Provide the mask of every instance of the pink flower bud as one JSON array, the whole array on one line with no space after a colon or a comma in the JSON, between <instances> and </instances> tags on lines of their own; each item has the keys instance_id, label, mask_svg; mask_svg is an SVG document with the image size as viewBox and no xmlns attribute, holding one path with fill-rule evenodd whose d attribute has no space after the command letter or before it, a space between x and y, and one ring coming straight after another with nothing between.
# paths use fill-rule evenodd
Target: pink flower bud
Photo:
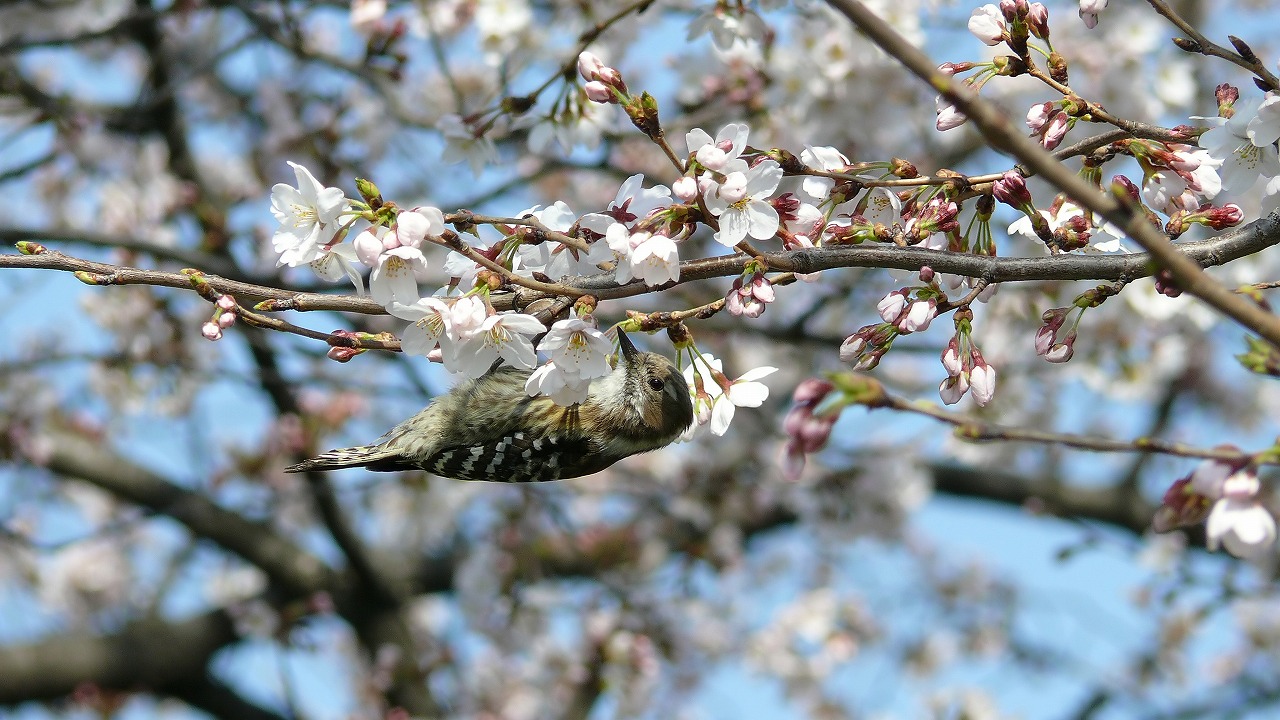
<instances>
[{"instance_id":1,"label":"pink flower bud","mask_svg":"<svg viewBox=\"0 0 1280 720\"><path fill-rule=\"evenodd\" d=\"M1048 325L1044 325L1039 328L1034 339L1036 354L1042 356L1047 354L1056 341L1056 328Z\"/></svg>"},{"instance_id":2,"label":"pink flower bud","mask_svg":"<svg viewBox=\"0 0 1280 720\"><path fill-rule=\"evenodd\" d=\"M583 89L589 101L601 104L612 104L618 102L611 88L603 82L597 81L591 81L584 84Z\"/></svg>"},{"instance_id":3,"label":"pink flower bud","mask_svg":"<svg viewBox=\"0 0 1280 720\"><path fill-rule=\"evenodd\" d=\"M775 299L775 291L770 281L761 273L757 273L749 285L752 294L756 299L763 303L772 303Z\"/></svg>"},{"instance_id":4,"label":"pink flower bud","mask_svg":"<svg viewBox=\"0 0 1280 720\"><path fill-rule=\"evenodd\" d=\"M231 327L235 322L237 316L233 313L228 313L224 312L218 316L215 322L221 328L225 329Z\"/></svg>"},{"instance_id":5,"label":"pink flower bud","mask_svg":"<svg viewBox=\"0 0 1280 720\"><path fill-rule=\"evenodd\" d=\"M579 73L583 80L589 81L598 80L600 72L606 67L602 60L594 54L587 51L580 52L577 62L577 68Z\"/></svg>"},{"instance_id":6,"label":"pink flower bud","mask_svg":"<svg viewBox=\"0 0 1280 720\"><path fill-rule=\"evenodd\" d=\"M839 353L839 361L848 363L853 361L861 356L867 347L867 340L859 334L854 334L845 339L840 348Z\"/></svg>"},{"instance_id":7,"label":"pink flower bud","mask_svg":"<svg viewBox=\"0 0 1280 720\"><path fill-rule=\"evenodd\" d=\"M1233 203L1229 203L1221 207L1212 208L1204 212L1206 219L1206 224L1213 229L1220 230L1238 225L1243 220L1243 214L1241 208L1237 205Z\"/></svg>"},{"instance_id":8,"label":"pink flower bud","mask_svg":"<svg viewBox=\"0 0 1280 720\"><path fill-rule=\"evenodd\" d=\"M877 306L877 310L881 318L886 322L891 323L895 323L898 319L907 305L907 292L904 290L896 290L888 294L880 300Z\"/></svg>"},{"instance_id":9,"label":"pink flower bud","mask_svg":"<svg viewBox=\"0 0 1280 720\"><path fill-rule=\"evenodd\" d=\"M992 191L995 198L1000 201L1015 208L1021 209L1031 204L1032 199L1025 183L1025 178L1015 170L1011 170L1004 173L1002 177L993 184Z\"/></svg>"},{"instance_id":10,"label":"pink flower bud","mask_svg":"<svg viewBox=\"0 0 1280 720\"><path fill-rule=\"evenodd\" d=\"M968 30L986 45L993 46L1001 42L1005 34L1005 26L1003 14L995 5L984 5L974 10L968 22Z\"/></svg>"},{"instance_id":11,"label":"pink flower bud","mask_svg":"<svg viewBox=\"0 0 1280 720\"><path fill-rule=\"evenodd\" d=\"M971 62L962 62L958 63L950 62L944 62L938 66L938 70L947 76L951 76L971 70L976 65Z\"/></svg>"},{"instance_id":12,"label":"pink flower bud","mask_svg":"<svg viewBox=\"0 0 1280 720\"><path fill-rule=\"evenodd\" d=\"M983 364L974 367L969 374L969 378L975 402L980 406L986 406L994 396L996 380L996 370L989 365Z\"/></svg>"},{"instance_id":13,"label":"pink flower bud","mask_svg":"<svg viewBox=\"0 0 1280 720\"><path fill-rule=\"evenodd\" d=\"M695 154L695 159L705 168L715 171L719 171L723 169L727 163L728 157L727 152L713 144L706 144L699 148Z\"/></svg>"},{"instance_id":14,"label":"pink flower bud","mask_svg":"<svg viewBox=\"0 0 1280 720\"><path fill-rule=\"evenodd\" d=\"M697 197L698 191L697 181L691 177L685 176L676 180L672 185L672 191L674 196L683 203L687 203L692 201Z\"/></svg>"},{"instance_id":15,"label":"pink flower bud","mask_svg":"<svg viewBox=\"0 0 1280 720\"><path fill-rule=\"evenodd\" d=\"M830 417L821 417L809 415L801 425L797 437L806 453L812 453L822 449L828 441L836 419L834 415Z\"/></svg>"},{"instance_id":16,"label":"pink flower bud","mask_svg":"<svg viewBox=\"0 0 1280 720\"><path fill-rule=\"evenodd\" d=\"M957 336L953 336L941 356L941 362L949 377L957 377L963 374L964 369L959 356L959 345Z\"/></svg>"},{"instance_id":17,"label":"pink flower bud","mask_svg":"<svg viewBox=\"0 0 1280 720\"><path fill-rule=\"evenodd\" d=\"M1084 22L1087 28L1092 29L1097 25L1099 13L1108 6L1109 0L1079 0L1079 15Z\"/></svg>"},{"instance_id":18,"label":"pink flower bud","mask_svg":"<svg viewBox=\"0 0 1280 720\"><path fill-rule=\"evenodd\" d=\"M969 382L967 376L962 375L955 377L949 377L942 381L939 387L939 395L945 405L951 405L956 403L966 394L969 389Z\"/></svg>"},{"instance_id":19,"label":"pink flower bud","mask_svg":"<svg viewBox=\"0 0 1280 720\"><path fill-rule=\"evenodd\" d=\"M1065 113L1059 111L1051 117L1042 137L1041 143L1044 148L1051 150L1057 148L1061 143L1071 126L1071 118Z\"/></svg>"},{"instance_id":20,"label":"pink flower bud","mask_svg":"<svg viewBox=\"0 0 1280 720\"><path fill-rule=\"evenodd\" d=\"M425 239L430 229L431 224L427 217L420 213L413 211L400 212L397 217L395 235L400 245L419 248Z\"/></svg>"},{"instance_id":21,"label":"pink flower bud","mask_svg":"<svg viewBox=\"0 0 1280 720\"><path fill-rule=\"evenodd\" d=\"M1243 467L1242 463L1216 459L1206 459L1199 463L1189 478L1191 490L1200 495L1213 499L1224 497L1224 486L1227 479L1235 474ZM1217 445L1218 449L1239 450L1234 445Z\"/></svg>"},{"instance_id":22,"label":"pink flower bud","mask_svg":"<svg viewBox=\"0 0 1280 720\"><path fill-rule=\"evenodd\" d=\"M349 361L357 355L361 354L361 350L357 348L351 348L332 346L327 353L327 357L332 360L344 363Z\"/></svg>"},{"instance_id":23,"label":"pink flower bud","mask_svg":"<svg viewBox=\"0 0 1280 720\"><path fill-rule=\"evenodd\" d=\"M1040 2L1034 2L1029 5L1026 18L1030 33L1038 39L1044 39L1049 37L1048 14L1047 8Z\"/></svg>"},{"instance_id":24,"label":"pink flower bud","mask_svg":"<svg viewBox=\"0 0 1280 720\"><path fill-rule=\"evenodd\" d=\"M746 197L746 178L744 173L736 171L729 174L720 186L718 193L720 198L730 204L736 203Z\"/></svg>"},{"instance_id":25,"label":"pink flower bud","mask_svg":"<svg viewBox=\"0 0 1280 720\"><path fill-rule=\"evenodd\" d=\"M1026 117L1026 124L1032 132L1038 134L1048 121L1053 109L1057 108L1054 102L1044 102L1031 106Z\"/></svg>"},{"instance_id":26,"label":"pink flower bud","mask_svg":"<svg viewBox=\"0 0 1280 720\"><path fill-rule=\"evenodd\" d=\"M797 404L803 404L811 406L818 404L834 389L834 385L829 381L819 378L808 378L798 384L793 394L793 402Z\"/></svg>"},{"instance_id":27,"label":"pink flower bud","mask_svg":"<svg viewBox=\"0 0 1280 720\"><path fill-rule=\"evenodd\" d=\"M231 295L224 294L217 297L216 304L221 310L228 311L233 311L236 307L236 301Z\"/></svg>"},{"instance_id":28,"label":"pink flower bud","mask_svg":"<svg viewBox=\"0 0 1280 720\"><path fill-rule=\"evenodd\" d=\"M903 333L911 333L924 331L928 328L932 320L936 315L936 300L930 299L926 301L915 301L908 306L905 316L899 319L898 326Z\"/></svg>"},{"instance_id":29,"label":"pink flower bud","mask_svg":"<svg viewBox=\"0 0 1280 720\"><path fill-rule=\"evenodd\" d=\"M382 241L377 237L372 229L366 229L357 235L353 241L353 247L360 262L369 267L377 266L379 257L383 251Z\"/></svg>"},{"instance_id":30,"label":"pink flower bud","mask_svg":"<svg viewBox=\"0 0 1280 720\"><path fill-rule=\"evenodd\" d=\"M219 340L222 336L222 328L214 322L210 321L203 324L201 329L201 333L203 337L211 341Z\"/></svg>"},{"instance_id":31,"label":"pink flower bud","mask_svg":"<svg viewBox=\"0 0 1280 720\"><path fill-rule=\"evenodd\" d=\"M784 448L782 462L784 477L789 481L793 482L799 479L806 462L806 457L804 452L798 441L788 441Z\"/></svg>"},{"instance_id":32,"label":"pink flower bud","mask_svg":"<svg viewBox=\"0 0 1280 720\"><path fill-rule=\"evenodd\" d=\"M885 348L880 348L863 355L853 364L853 369L860 371L869 371L877 367L886 352Z\"/></svg>"},{"instance_id":33,"label":"pink flower bud","mask_svg":"<svg viewBox=\"0 0 1280 720\"><path fill-rule=\"evenodd\" d=\"M1072 332L1068 336L1064 342L1053 345L1044 355L1045 360L1052 363L1063 363L1067 362L1073 357L1074 351L1073 347L1076 333Z\"/></svg>"},{"instance_id":34,"label":"pink flower bud","mask_svg":"<svg viewBox=\"0 0 1280 720\"><path fill-rule=\"evenodd\" d=\"M939 95L936 101L936 115L935 126L938 131L945 131L959 126L963 124L967 121L967 117L957 109L955 105L949 101L945 100L943 96Z\"/></svg>"}]
</instances>

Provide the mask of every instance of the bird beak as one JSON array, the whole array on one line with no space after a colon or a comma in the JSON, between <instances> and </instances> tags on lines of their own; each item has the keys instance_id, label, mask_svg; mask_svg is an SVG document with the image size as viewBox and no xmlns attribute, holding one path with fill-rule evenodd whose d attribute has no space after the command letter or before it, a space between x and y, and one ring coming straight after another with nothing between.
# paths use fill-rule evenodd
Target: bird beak
<instances>
[{"instance_id":1,"label":"bird beak","mask_svg":"<svg viewBox=\"0 0 1280 720\"><path fill-rule=\"evenodd\" d=\"M630 363L636 360L640 353L632 343L627 335L619 328L617 332L620 346L622 354L626 362Z\"/></svg>"}]
</instances>

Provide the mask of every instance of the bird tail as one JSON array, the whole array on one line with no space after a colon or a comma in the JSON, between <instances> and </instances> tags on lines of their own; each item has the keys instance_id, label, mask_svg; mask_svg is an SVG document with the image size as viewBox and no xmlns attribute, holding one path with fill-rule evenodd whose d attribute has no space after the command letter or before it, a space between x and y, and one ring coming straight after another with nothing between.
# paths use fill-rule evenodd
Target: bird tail
<instances>
[{"instance_id":1,"label":"bird tail","mask_svg":"<svg viewBox=\"0 0 1280 720\"><path fill-rule=\"evenodd\" d=\"M399 449L387 447L383 445L365 445L327 451L315 457L285 468L285 472L293 473L332 470L357 467L364 467L372 471L385 472L411 469L417 467L405 459Z\"/></svg>"}]
</instances>

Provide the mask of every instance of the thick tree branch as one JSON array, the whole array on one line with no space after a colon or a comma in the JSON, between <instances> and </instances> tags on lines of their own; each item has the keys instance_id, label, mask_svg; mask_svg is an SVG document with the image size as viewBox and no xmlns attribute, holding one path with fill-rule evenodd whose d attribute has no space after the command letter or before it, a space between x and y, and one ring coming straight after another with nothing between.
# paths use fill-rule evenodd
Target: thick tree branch
<instances>
[{"instance_id":1,"label":"thick tree branch","mask_svg":"<svg viewBox=\"0 0 1280 720\"><path fill-rule=\"evenodd\" d=\"M122 499L174 518L195 535L211 541L260 568L283 590L292 595L303 596L323 590L329 590L336 585L334 573L318 558L275 532L267 525L249 520L214 503L203 495L186 489L122 457L102 444L68 432L47 429L43 432L50 437L50 454L41 464L54 473L90 483Z\"/></svg>"},{"instance_id":2,"label":"thick tree branch","mask_svg":"<svg viewBox=\"0 0 1280 720\"><path fill-rule=\"evenodd\" d=\"M200 675L194 675L179 680L159 689L163 693L177 698L192 706L223 720L285 720L285 717L246 700L224 683L207 673Z\"/></svg>"},{"instance_id":3,"label":"thick tree branch","mask_svg":"<svg viewBox=\"0 0 1280 720\"><path fill-rule=\"evenodd\" d=\"M73 632L45 639L31 645L7 646L0 650L0 706L28 701L47 701L65 697L85 682L115 689L158 688L204 676L209 661L214 652L238 639L232 619L221 609L180 621L145 620L128 625L118 633L102 636L88 632Z\"/></svg>"}]
</instances>

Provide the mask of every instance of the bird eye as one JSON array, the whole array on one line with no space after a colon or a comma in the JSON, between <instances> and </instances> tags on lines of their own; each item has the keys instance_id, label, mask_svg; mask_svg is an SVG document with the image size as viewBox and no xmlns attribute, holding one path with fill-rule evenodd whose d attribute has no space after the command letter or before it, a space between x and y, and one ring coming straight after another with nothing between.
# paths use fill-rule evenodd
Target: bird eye
<instances>
[{"instance_id":1,"label":"bird eye","mask_svg":"<svg viewBox=\"0 0 1280 720\"><path fill-rule=\"evenodd\" d=\"M648 383L649 387L656 392L663 390L664 384L662 380L658 378L649 378Z\"/></svg>"}]
</instances>

